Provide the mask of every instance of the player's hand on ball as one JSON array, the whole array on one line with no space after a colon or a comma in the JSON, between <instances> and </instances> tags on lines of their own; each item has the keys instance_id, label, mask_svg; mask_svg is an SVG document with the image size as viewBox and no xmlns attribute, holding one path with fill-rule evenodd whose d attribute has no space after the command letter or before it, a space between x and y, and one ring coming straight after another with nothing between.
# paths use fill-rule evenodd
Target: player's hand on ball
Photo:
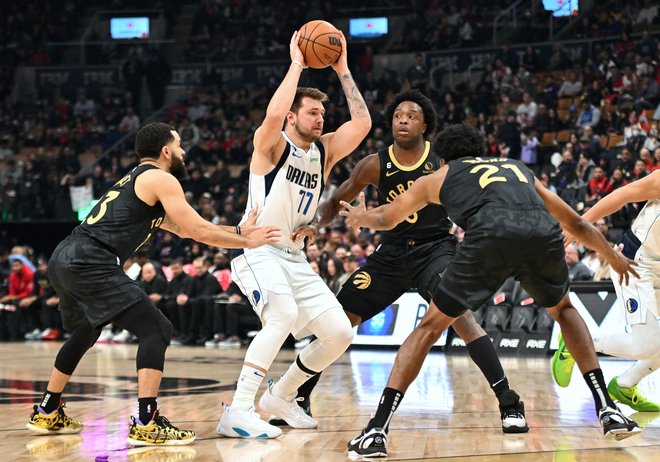
<instances>
[{"instance_id":1,"label":"player's hand on ball","mask_svg":"<svg viewBox=\"0 0 660 462\"><path fill-rule=\"evenodd\" d=\"M248 240L247 248L256 248L268 243L273 243L278 241L281 237L280 228L272 226L264 226L262 227L256 227L248 234L243 233Z\"/></svg>"},{"instance_id":2,"label":"player's hand on ball","mask_svg":"<svg viewBox=\"0 0 660 462\"><path fill-rule=\"evenodd\" d=\"M363 192L361 192L358 197L358 203L353 207L349 203L344 201L340 201L340 205L341 205L346 209L338 213L347 218L347 225L352 228L356 229L361 227L361 222L363 215L367 213L365 205L365 196Z\"/></svg>"},{"instance_id":3,"label":"player's hand on ball","mask_svg":"<svg viewBox=\"0 0 660 462\"><path fill-rule=\"evenodd\" d=\"M300 31L295 31L291 39L290 46L290 55L292 62L295 61L302 63L303 68L307 68L303 54L299 47Z\"/></svg>"},{"instance_id":4,"label":"player's hand on ball","mask_svg":"<svg viewBox=\"0 0 660 462\"><path fill-rule=\"evenodd\" d=\"M340 36L340 40L342 48L341 53L339 57L331 66L339 76L343 75L350 72L348 65L347 56L347 43L344 35L342 31L338 29Z\"/></svg>"}]
</instances>

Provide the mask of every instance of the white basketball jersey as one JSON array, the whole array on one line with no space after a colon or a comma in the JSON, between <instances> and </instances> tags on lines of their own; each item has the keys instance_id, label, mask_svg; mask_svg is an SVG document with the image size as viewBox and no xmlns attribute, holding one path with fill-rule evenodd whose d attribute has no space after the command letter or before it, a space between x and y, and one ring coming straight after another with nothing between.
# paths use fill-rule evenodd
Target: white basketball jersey
<instances>
[{"instance_id":1,"label":"white basketball jersey","mask_svg":"<svg viewBox=\"0 0 660 462\"><path fill-rule=\"evenodd\" d=\"M280 228L282 236L278 244L288 250L295 251L301 250L304 244L302 240L292 241L289 237L297 227L312 222L324 187L324 177L325 153L323 144L319 141L312 143L307 151L295 145L286 134L282 132L287 144L285 149L276 167L266 175L249 174L249 192L246 210L241 222L245 221L253 208L258 205L261 210L256 224L260 226L276 226Z\"/></svg>"},{"instance_id":2,"label":"white basketball jersey","mask_svg":"<svg viewBox=\"0 0 660 462\"><path fill-rule=\"evenodd\" d=\"M631 226L632 231L642 244L640 250L644 255L660 262L660 198L656 198L647 201L647 202Z\"/></svg>"}]
</instances>

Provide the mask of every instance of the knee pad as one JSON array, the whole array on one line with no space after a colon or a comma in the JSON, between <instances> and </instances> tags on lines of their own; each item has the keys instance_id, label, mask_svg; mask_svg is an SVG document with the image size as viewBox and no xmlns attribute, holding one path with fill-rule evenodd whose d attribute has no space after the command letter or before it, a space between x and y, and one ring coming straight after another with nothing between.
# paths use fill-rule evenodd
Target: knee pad
<instances>
[{"instance_id":1,"label":"knee pad","mask_svg":"<svg viewBox=\"0 0 660 462\"><path fill-rule=\"evenodd\" d=\"M460 316L469 309L459 300L450 294L442 288L442 285L438 285L435 290L432 299L438 309L443 313L448 316L456 318Z\"/></svg>"},{"instance_id":2,"label":"knee pad","mask_svg":"<svg viewBox=\"0 0 660 462\"><path fill-rule=\"evenodd\" d=\"M54 365L57 370L67 375L72 375L79 362L86 352L90 348L94 345L101 333L101 329L95 329L87 322L81 324L72 332L71 336L64 344L58 353Z\"/></svg>"}]
</instances>

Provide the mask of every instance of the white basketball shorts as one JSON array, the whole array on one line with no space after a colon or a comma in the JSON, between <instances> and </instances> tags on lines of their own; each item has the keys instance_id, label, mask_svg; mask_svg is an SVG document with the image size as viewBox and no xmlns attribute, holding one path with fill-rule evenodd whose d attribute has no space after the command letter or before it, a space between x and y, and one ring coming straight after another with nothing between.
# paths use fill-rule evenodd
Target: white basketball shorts
<instances>
[{"instance_id":1,"label":"white basketball shorts","mask_svg":"<svg viewBox=\"0 0 660 462\"><path fill-rule=\"evenodd\" d=\"M231 263L232 273L232 279L247 297L260 318L264 307L268 302L268 292L292 295L298 307L298 318L291 333L298 339L312 334L304 328L315 318L326 311L341 306L334 295L323 280L312 269L303 253L297 254L290 254L268 245L255 249L245 249L244 254L233 259Z\"/></svg>"}]
</instances>

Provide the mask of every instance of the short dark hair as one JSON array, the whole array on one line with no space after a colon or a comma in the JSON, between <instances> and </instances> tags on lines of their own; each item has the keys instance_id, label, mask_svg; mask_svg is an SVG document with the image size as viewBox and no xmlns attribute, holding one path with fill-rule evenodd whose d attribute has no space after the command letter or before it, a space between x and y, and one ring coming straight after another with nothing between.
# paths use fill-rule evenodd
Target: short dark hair
<instances>
[{"instance_id":1,"label":"short dark hair","mask_svg":"<svg viewBox=\"0 0 660 462\"><path fill-rule=\"evenodd\" d=\"M290 111L296 113L302 104L303 98L308 97L321 102L324 103L328 101L328 95L320 90L315 88L309 87L298 87L295 94L294 99L291 106Z\"/></svg>"},{"instance_id":2,"label":"short dark hair","mask_svg":"<svg viewBox=\"0 0 660 462\"><path fill-rule=\"evenodd\" d=\"M433 105L430 99L424 95L418 90L413 89L404 91L396 95L394 100L385 108L385 121L388 128L391 132L393 115L397 107L404 101L411 101L419 105L422 109L424 118L424 122L427 126L426 132L424 134L424 138L427 139L434 133L437 127L437 114Z\"/></svg>"},{"instance_id":3,"label":"short dark hair","mask_svg":"<svg viewBox=\"0 0 660 462\"><path fill-rule=\"evenodd\" d=\"M484 155L485 151L485 140L483 135L475 128L464 124L458 124L449 126L440 133L434 143L434 148L438 156L447 162L465 157L476 157Z\"/></svg>"},{"instance_id":4,"label":"short dark hair","mask_svg":"<svg viewBox=\"0 0 660 462\"><path fill-rule=\"evenodd\" d=\"M163 147L175 139L171 132L176 130L172 125L160 122L154 122L144 126L137 132L135 143L135 150L141 159L146 158L159 159L161 151Z\"/></svg>"}]
</instances>

